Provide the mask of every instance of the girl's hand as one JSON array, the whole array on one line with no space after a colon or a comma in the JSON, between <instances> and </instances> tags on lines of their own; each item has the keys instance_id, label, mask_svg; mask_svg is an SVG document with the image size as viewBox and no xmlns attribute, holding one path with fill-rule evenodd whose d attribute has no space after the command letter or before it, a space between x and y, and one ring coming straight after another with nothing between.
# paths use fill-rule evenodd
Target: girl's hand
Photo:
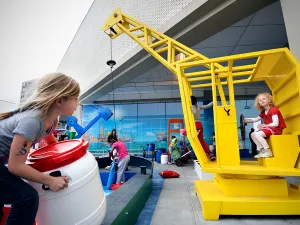
<instances>
[{"instance_id":1,"label":"girl's hand","mask_svg":"<svg viewBox=\"0 0 300 225\"><path fill-rule=\"evenodd\" d=\"M54 191L55 192L56 192L67 187L68 187L68 177L64 176L60 177L51 177L50 180L49 184L47 184L45 185L49 186L50 190Z\"/></svg>"},{"instance_id":2,"label":"girl's hand","mask_svg":"<svg viewBox=\"0 0 300 225\"><path fill-rule=\"evenodd\" d=\"M258 124L258 126L257 126L259 130L260 130L265 127L267 126L264 124Z\"/></svg>"},{"instance_id":3,"label":"girl's hand","mask_svg":"<svg viewBox=\"0 0 300 225\"><path fill-rule=\"evenodd\" d=\"M57 141L55 137L54 136L53 131L52 133L45 137L44 136L44 141L49 145L56 143L57 143Z\"/></svg>"}]
</instances>

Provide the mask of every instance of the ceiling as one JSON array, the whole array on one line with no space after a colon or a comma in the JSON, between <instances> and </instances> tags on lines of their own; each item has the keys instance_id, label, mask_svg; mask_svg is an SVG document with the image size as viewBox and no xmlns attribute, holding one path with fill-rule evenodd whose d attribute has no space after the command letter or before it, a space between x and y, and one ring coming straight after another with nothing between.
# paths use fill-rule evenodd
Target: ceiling
<instances>
[{"instance_id":1,"label":"ceiling","mask_svg":"<svg viewBox=\"0 0 300 225\"><path fill-rule=\"evenodd\" d=\"M193 49L210 58L256 51L284 47L288 42L280 1L277 1L238 22L192 47ZM119 101L128 101L142 99L151 99L178 98L179 94L177 80L176 76L161 64L144 73L110 93L101 98L96 102ZM267 86L263 83L256 83L254 84L240 85L240 90L239 94L243 94L246 88L250 95L258 92L257 88L263 90L267 90ZM203 97L203 92L199 91L193 94ZM243 63L248 63L244 61Z\"/></svg>"}]
</instances>

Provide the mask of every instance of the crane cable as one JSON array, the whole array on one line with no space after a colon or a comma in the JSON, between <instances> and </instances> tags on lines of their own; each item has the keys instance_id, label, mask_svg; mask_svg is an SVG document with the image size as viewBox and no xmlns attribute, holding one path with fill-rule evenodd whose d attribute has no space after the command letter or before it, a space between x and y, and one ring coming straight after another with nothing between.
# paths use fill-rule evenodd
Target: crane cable
<instances>
[{"instance_id":1,"label":"crane cable","mask_svg":"<svg viewBox=\"0 0 300 225\"><path fill-rule=\"evenodd\" d=\"M107 61L107 65L110 66L111 71L111 75L112 79L111 77L112 89L113 107L114 123L114 129L116 129L116 125L115 112L115 107L114 92L114 79L113 68L116 64L116 63L112 58L112 39L110 39L110 49L111 57L110 57L111 59Z\"/></svg>"}]
</instances>

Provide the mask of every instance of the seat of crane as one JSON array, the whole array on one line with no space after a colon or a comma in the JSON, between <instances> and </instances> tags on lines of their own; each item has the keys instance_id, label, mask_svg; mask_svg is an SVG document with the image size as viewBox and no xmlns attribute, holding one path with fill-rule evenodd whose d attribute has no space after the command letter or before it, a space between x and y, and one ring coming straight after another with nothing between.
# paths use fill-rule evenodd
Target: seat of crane
<instances>
[{"instance_id":1,"label":"seat of crane","mask_svg":"<svg viewBox=\"0 0 300 225\"><path fill-rule=\"evenodd\" d=\"M267 140L273 152L274 157L270 158L261 158L255 161L240 160L240 165L220 165L216 162L210 162L205 163L202 167L203 171L211 173L228 174L235 174L256 175L279 176L300 176L300 167L298 163L299 150L298 135L287 134L283 135L273 135Z\"/></svg>"}]
</instances>

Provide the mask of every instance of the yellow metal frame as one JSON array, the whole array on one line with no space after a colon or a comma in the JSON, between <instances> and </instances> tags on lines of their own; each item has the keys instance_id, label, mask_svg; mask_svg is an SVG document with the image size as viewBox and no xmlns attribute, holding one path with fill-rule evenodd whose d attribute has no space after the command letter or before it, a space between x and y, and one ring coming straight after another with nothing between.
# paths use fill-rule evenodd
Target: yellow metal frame
<instances>
[{"instance_id":1,"label":"yellow metal frame","mask_svg":"<svg viewBox=\"0 0 300 225\"><path fill-rule=\"evenodd\" d=\"M280 176L300 176L299 148L298 137L300 133L300 109L298 105L300 101L300 71L299 63L289 50L285 48L254 52L210 59L142 23L116 9L103 26L103 30L113 39L124 32L177 76L178 80L187 135L204 172L216 173L214 181L195 181L195 190L202 205L204 219L218 219L219 214L249 214L249 208L248 203L252 203L254 214L300 214L300 193L295 185L288 189L285 179L281 179ZM234 85L238 84L259 81L265 81L271 90L277 106L283 114L287 126L283 135L271 137L269 141L275 158L261 159L257 162L240 161L238 141L238 130L234 92ZM191 110L191 102L190 97L194 89L200 89L212 86L212 91L214 111L214 123L216 138L217 161L213 163L208 159L197 137L194 120ZM256 183L261 191L249 192L249 187ZM243 60L253 60L251 64L241 66L236 64ZM266 190L271 183L276 186L272 189L274 194L270 196ZM269 206L266 211L257 205ZM181 54L180 60L176 60L177 54ZM297 210L291 209L297 205ZM218 96L221 101L218 105Z\"/></svg>"}]
</instances>

